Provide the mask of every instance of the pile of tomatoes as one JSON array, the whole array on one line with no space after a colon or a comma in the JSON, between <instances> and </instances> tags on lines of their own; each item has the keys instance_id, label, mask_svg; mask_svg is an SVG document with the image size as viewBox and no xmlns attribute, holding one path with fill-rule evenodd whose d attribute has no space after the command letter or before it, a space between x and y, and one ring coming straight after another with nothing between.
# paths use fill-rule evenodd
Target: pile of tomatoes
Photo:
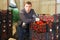
<instances>
[{"instance_id":1,"label":"pile of tomatoes","mask_svg":"<svg viewBox=\"0 0 60 40\"><path fill-rule=\"evenodd\" d=\"M50 25L49 24L49 23L54 21L54 20L53 16L42 16L44 17L40 17L40 21L37 21L33 23L30 24L32 25L30 25L32 30L36 32L41 33L42 32L43 33L47 31L46 28L46 24Z\"/></svg>"},{"instance_id":2,"label":"pile of tomatoes","mask_svg":"<svg viewBox=\"0 0 60 40\"><path fill-rule=\"evenodd\" d=\"M41 33L46 32L46 23L45 23L42 21L37 21L31 24L31 29L36 32Z\"/></svg>"}]
</instances>

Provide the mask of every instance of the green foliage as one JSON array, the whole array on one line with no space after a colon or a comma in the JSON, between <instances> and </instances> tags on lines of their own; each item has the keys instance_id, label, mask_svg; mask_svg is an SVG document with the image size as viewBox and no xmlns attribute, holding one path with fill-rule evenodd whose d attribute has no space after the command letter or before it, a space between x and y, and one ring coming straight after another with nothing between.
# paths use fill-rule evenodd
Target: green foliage
<instances>
[{"instance_id":1,"label":"green foliage","mask_svg":"<svg viewBox=\"0 0 60 40\"><path fill-rule=\"evenodd\" d=\"M19 19L19 12L17 8L13 8L12 11L13 17L12 18L13 22L17 22Z\"/></svg>"}]
</instances>

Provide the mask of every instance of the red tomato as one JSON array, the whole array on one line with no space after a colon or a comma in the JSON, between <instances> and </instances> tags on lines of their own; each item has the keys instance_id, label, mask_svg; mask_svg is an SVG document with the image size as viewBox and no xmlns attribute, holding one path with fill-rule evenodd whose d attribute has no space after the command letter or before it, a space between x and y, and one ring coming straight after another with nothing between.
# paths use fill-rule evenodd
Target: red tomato
<instances>
[{"instance_id":1,"label":"red tomato","mask_svg":"<svg viewBox=\"0 0 60 40\"><path fill-rule=\"evenodd\" d=\"M39 21L35 21L37 22L35 23L39 25L40 24Z\"/></svg>"},{"instance_id":2,"label":"red tomato","mask_svg":"<svg viewBox=\"0 0 60 40\"><path fill-rule=\"evenodd\" d=\"M37 28L37 26L33 26L35 27L32 29L36 30Z\"/></svg>"},{"instance_id":3,"label":"red tomato","mask_svg":"<svg viewBox=\"0 0 60 40\"><path fill-rule=\"evenodd\" d=\"M41 21L38 23L41 25L45 24Z\"/></svg>"}]
</instances>

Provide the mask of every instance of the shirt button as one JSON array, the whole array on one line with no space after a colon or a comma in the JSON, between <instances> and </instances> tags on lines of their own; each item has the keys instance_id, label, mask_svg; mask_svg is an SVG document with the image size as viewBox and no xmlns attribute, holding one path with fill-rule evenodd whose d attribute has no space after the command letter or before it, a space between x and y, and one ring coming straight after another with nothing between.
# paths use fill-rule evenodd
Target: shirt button
<instances>
[{"instance_id":1,"label":"shirt button","mask_svg":"<svg viewBox=\"0 0 60 40\"><path fill-rule=\"evenodd\" d=\"M2 26L5 28L7 26Z\"/></svg>"},{"instance_id":2,"label":"shirt button","mask_svg":"<svg viewBox=\"0 0 60 40\"><path fill-rule=\"evenodd\" d=\"M3 30L4 33L6 30Z\"/></svg>"},{"instance_id":3,"label":"shirt button","mask_svg":"<svg viewBox=\"0 0 60 40\"><path fill-rule=\"evenodd\" d=\"M11 26L11 24L8 25Z\"/></svg>"},{"instance_id":4,"label":"shirt button","mask_svg":"<svg viewBox=\"0 0 60 40\"><path fill-rule=\"evenodd\" d=\"M4 19L3 22L6 22Z\"/></svg>"},{"instance_id":5,"label":"shirt button","mask_svg":"<svg viewBox=\"0 0 60 40\"><path fill-rule=\"evenodd\" d=\"M11 22L11 20L8 21Z\"/></svg>"},{"instance_id":6,"label":"shirt button","mask_svg":"<svg viewBox=\"0 0 60 40\"><path fill-rule=\"evenodd\" d=\"M11 14L11 12L8 13Z\"/></svg>"}]
</instances>

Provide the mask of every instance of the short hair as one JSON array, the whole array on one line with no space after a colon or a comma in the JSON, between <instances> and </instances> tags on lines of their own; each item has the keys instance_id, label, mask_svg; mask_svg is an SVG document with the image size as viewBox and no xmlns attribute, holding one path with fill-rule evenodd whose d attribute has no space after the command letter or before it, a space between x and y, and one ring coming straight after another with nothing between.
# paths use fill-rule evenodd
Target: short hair
<instances>
[{"instance_id":1,"label":"short hair","mask_svg":"<svg viewBox=\"0 0 60 40\"><path fill-rule=\"evenodd\" d=\"M29 1L27 1L27 3L26 1L24 5L27 4L31 5L33 4Z\"/></svg>"}]
</instances>

